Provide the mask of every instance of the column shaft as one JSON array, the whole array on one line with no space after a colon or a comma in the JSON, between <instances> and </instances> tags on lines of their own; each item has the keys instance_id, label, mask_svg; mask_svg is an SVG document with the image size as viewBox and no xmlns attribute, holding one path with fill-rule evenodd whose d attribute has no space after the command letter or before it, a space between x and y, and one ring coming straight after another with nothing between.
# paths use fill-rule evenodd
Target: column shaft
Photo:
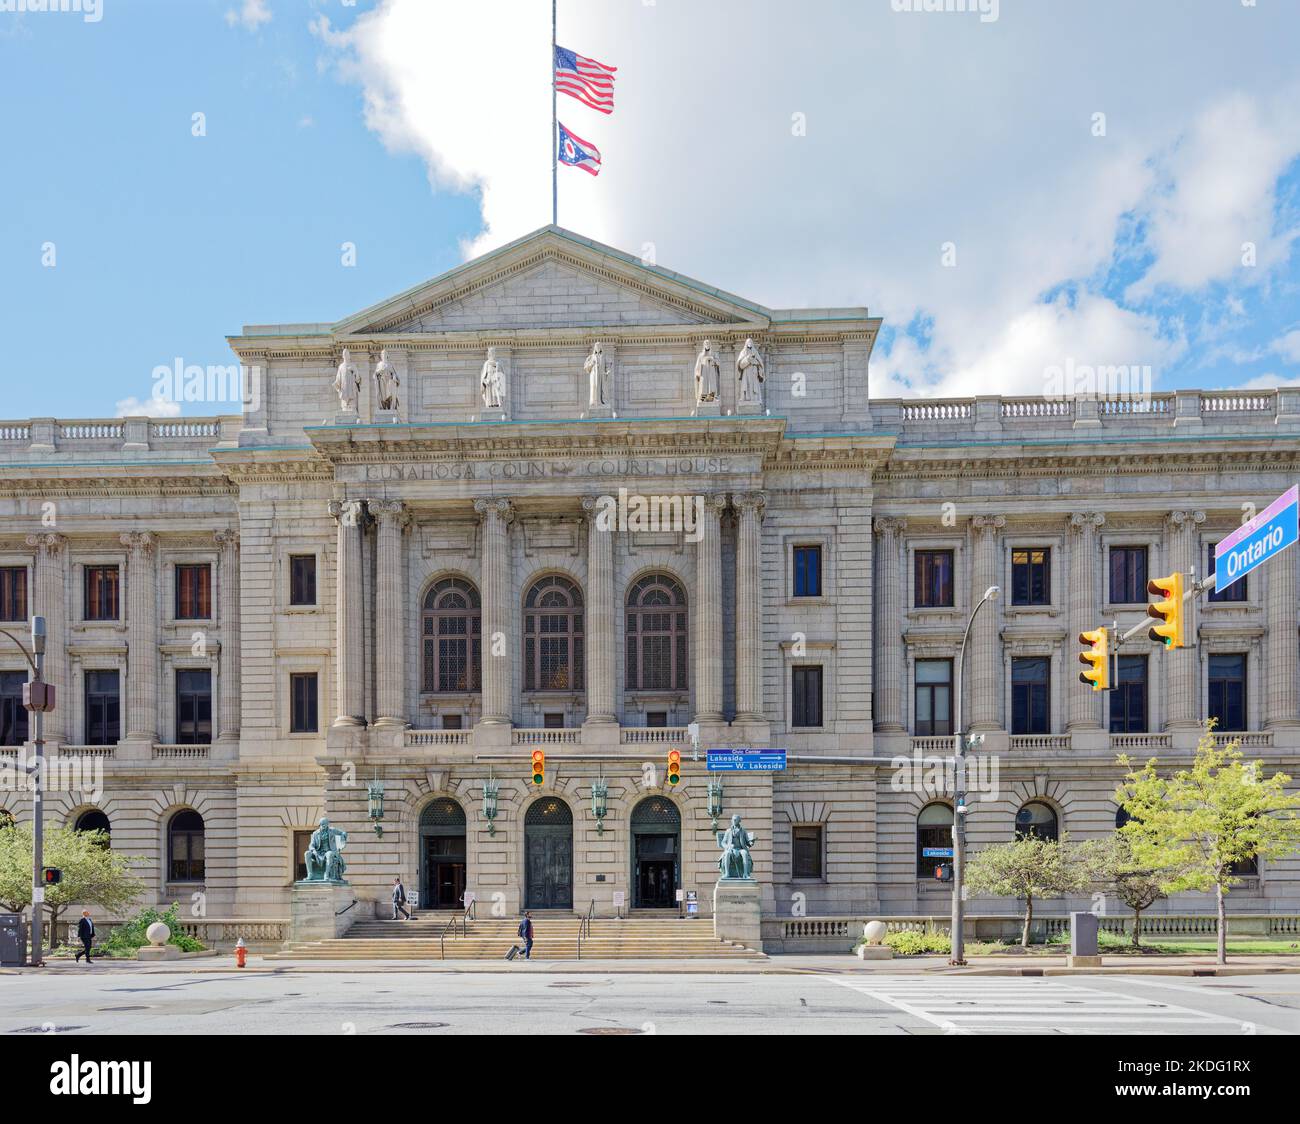
<instances>
[{"instance_id":1,"label":"column shaft","mask_svg":"<svg viewBox=\"0 0 1300 1124\"><path fill-rule=\"evenodd\" d=\"M748 493L733 497L740 517L737 547L736 620L737 717L742 720L763 721L762 677L763 662L761 583L761 517L766 498L763 493Z\"/></svg>"},{"instance_id":2,"label":"column shaft","mask_svg":"<svg viewBox=\"0 0 1300 1124\"><path fill-rule=\"evenodd\" d=\"M615 663L614 642L615 628L613 556L614 529L607 516L601 514L598 497L585 497L582 502L588 521L588 623L586 639L587 651L587 721L591 723L612 723L616 721Z\"/></svg>"},{"instance_id":3,"label":"column shaft","mask_svg":"<svg viewBox=\"0 0 1300 1124\"><path fill-rule=\"evenodd\" d=\"M898 731L903 729L902 710L904 680L902 634L903 586L901 579L899 556L899 534L907 527L904 520L886 517L873 519L873 529L879 537L878 555L878 579L876 607L877 639L876 646L877 670L873 726L876 731Z\"/></svg>"},{"instance_id":4,"label":"column shaft","mask_svg":"<svg viewBox=\"0 0 1300 1124\"><path fill-rule=\"evenodd\" d=\"M56 709L46 714L44 731L47 740L58 743L73 741L71 721L72 691L67 653L69 638L64 609L66 592L65 587L66 537L55 533L42 533L27 536L26 545L36 548L33 570L33 596L29 614L45 617L47 632L47 651L44 667L44 679L56 687ZM29 721L29 733L34 728Z\"/></svg>"},{"instance_id":5,"label":"column shaft","mask_svg":"<svg viewBox=\"0 0 1300 1124\"><path fill-rule=\"evenodd\" d=\"M509 576L510 570L508 524L513 515L511 504L507 499L482 499L475 502L475 509L482 518L482 672L483 694L482 722L490 724L509 724L511 720L512 671L510 632Z\"/></svg>"},{"instance_id":6,"label":"column shaft","mask_svg":"<svg viewBox=\"0 0 1300 1124\"><path fill-rule=\"evenodd\" d=\"M218 739L224 742L238 741L240 728L240 604L239 537L238 530L218 531L215 536L220 550L220 565L218 586L221 645L219 658L220 694L218 713Z\"/></svg>"},{"instance_id":7,"label":"column shaft","mask_svg":"<svg viewBox=\"0 0 1300 1124\"><path fill-rule=\"evenodd\" d=\"M147 531L121 534L119 541L129 549L127 572L128 655L126 740L152 743L158 740L158 693L159 677L156 568L155 559L156 537Z\"/></svg>"},{"instance_id":8,"label":"column shaft","mask_svg":"<svg viewBox=\"0 0 1300 1124\"><path fill-rule=\"evenodd\" d=\"M1199 725L1198 686L1200 659L1195 635L1186 637L1189 648L1162 653L1167 675L1167 726L1189 728ZM1187 574L1197 564L1197 527L1205 520L1205 513L1198 511L1174 511L1169 514L1169 569ZM1189 614L1192 623L1197 619L1194 610Z\"/></svg>"},{"instance_id":9,"label":"column shaft","mask_svg":"<svg viewBox=\"0 0 1300 1124\"><path fill-rule=\"evenodd\" d=\"M722 641L721 540L720 515L726 499L724 494L705 495L696 548L696 597L692 610L695 683L695 711L698 722L718 722L722 720L722 684L721 665Z\"/></svg>"},{"instance_id":10,"label":"column shaft","mask_svg":"<svg viewBox=\"0 0 1300 1124\"><path fill-rule=\"evenodd\" d=\"M399 501L377 501L369 505L378 522L375 631L378 725L405 725L405 622L407 609L404 603L402 543L407 514L404 504Z\"/></svg>"},{"instance_id":11,"label":"column shaft","mask_svg":"<svg viewBox=\"0 0 1300 1124\"><path fill-rule=\"evenodd\" d=\"M1069 629L1066 650L1069 654L1063 687L1067 704L1067 730L1101 728L1101 693L1093 692L1077 680L1083 665L1076 660L1080 649L1075 642L1080 632L1092 630L1104 623L1100 618L1097 596L1097 568L1098 554L1096 538L1098 528L1104 524L1104 515L1096 512L1073 513L1070 518L1069 576L1067 620Z\"/></svg>"},{"instance_id":12,"label":"column shaft","mask_svg":"<svg viewBox=\"0 0 1300 1124\"><path fill-rule=\"evenodd\" d=\"M964 669L968 672L971 730L991 730L999 728L1003 660L999 635L997 605L996 600L981 610L974 624ZM977 516L972 519L974 542L970 604L972 609L989 587L999 584L999 532L1006 522L1005 516Z\"/></svg>"},{"instance_id":13,"label":"column shaft","mask_svg":"<svg viewBox=\"0 0 1300 1124\"><path fill-rule=\"evenodd\" d=\"M362 535L365 509L363 501L333 501L329 509L338 522L336 573L336 642L337 716L334 722L336 726L364 725L365 721L365 690L362 624Z\"/></svg>"}]
</instances>

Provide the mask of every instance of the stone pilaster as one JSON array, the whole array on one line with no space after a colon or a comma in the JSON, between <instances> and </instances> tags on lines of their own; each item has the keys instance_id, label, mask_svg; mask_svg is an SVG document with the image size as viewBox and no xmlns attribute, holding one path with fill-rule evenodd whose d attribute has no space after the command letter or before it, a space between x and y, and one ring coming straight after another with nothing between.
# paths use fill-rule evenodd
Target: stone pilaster
<instances>
[{"instance_id":1,"label":"stone pilaster","mask_svg":"<svg viewBox=\"0 0 1300 1124\"><path fill-rule=\"evenodd\" d=\"M900 569L899 550L899 537L906 528L906 520L889 517L879 517L873 520L873 529L880 539L877 549L878 567L878 582L876 594L877 641L876 648L878 663L873 721L873 729L883 732L896 732L904 729L902 704L904 679L902 629L904 586Z\"/></svg>"},{"instance_id":2,"label":"stone pilaster","mask_svg":"<svg viewBox=\"0 0 1300 1124\"><path fill-rule=\"evenodd\" d=\"M240 727L240 603L239 534L237 530L221 530L214 536L220 552L217 592L221 639L219 659L219 694L217 740L224 743L238 743Z\"/></svg>"},{"instance_id":3,"label":"stone pilaster","mask_svg":"<svg viewBox=\"0 0 1300 1124\"><path fill-rule=\"evenodd\" d=\"M126 575L128 642L126 740L151 744L158 740L159 663L158 652L156 537L150 532L131 532L120 535L120 543L129 550Z\"/></svg>"},{"instance_id":4,"label":"stone pilaster","mask_svg":"<svg viewBox=\"0 0 1300 1124\"><path fill-rule=\"evenodd\" d=\"M599 513L599 497L589 496L581 500L588 522L588 568L586 656L587 660L587 724L611 724L616 722L614 635L615 627L613 554L614 527Z\"/></svg>"},{"instance_id":5,"label":"stone pilaster","mask_svg":"<svg viewBox=\"0 0 1300 1124\"><path fill-rule=\"evenodd\" d=\"M736 619L737 719L743 721L760 721L764 720L762 690L763 655L762 612L761 520L767 496L761 492L739 494L733 497L739 520L737 547Z\"/></svg>"},{"instance_id":6,"label":"stone pilaster","mask_svg":"<svg viewBox=\"0 0 1300 1124\"><path fill-rule=\"evenodd\" d=\"M508 526L513 517L513 507L508 499L493 498L475 500L475 510L482 518L482 584L481 596L483 629L482 644L482 676L483 688L482 723L492 725L508 725L511 721L512 656L515 646L509 639L510 597L510 564Z\"/></svg>"},{"instance_id":7,"label":"stone pilaster","mask_svg":"<svg viewBox=\"0 0 1300 1124\"><path fill-rule=\"evenodd\" d=\"M722 639L721 582L721 539L720 516L726 501L725 494L705 495L696 548L696 598L691 615L694 626L692 641L695 676L695 713L698 722L720 722L722 718L722 695L721 656Z\"/></svg>"},{"instance_id":8,"label":"stone pilaster","mask_svg":"<svg viewBox=\"0 0 1300 1124\"><path fill-rule=\"evenodd\" d=\"M981 610L973 626L965 667L969 684L970 714L969 730L998 730L1003 663L999 636L997 606L995 601ZM980 515L972 518L971 523L974 540L970 605L972 610L988 588L999 584L999 533L1006 523L1005 515Z\"/></svg>"},{"instance_id":9,"label":"stone pilaster","mask_svg":"<svg viewBox=\"0 0 1300 1124\"><path fill-rule=\"evenodd\" d=\"M409 512L400 500L371 501L368 507L378 524L375 629L377 726L405 726L405 664L406 644L404 623L409 610L403 593L403 531L409 520Z\"/></svg>"},{"instance_id":10,"label":"stone pilaster","mask_svg":"<svg viewBox=\"0 0 1300 1124\"><path fill-rule=\"evenodd\" d=\"M65 589L66 537L60 534L44 532L27 536L25 544L36 549L33 570L33 593L31 614L45 617L47 632L47 651L43 671L45 680L56 686L56 709L45 716L45 737L52 742L70 742L71 687L67 653L69 637L65 613Z\"/></svg>"},{"instance_id":11,"label":"stone pilaster","mask_svg":"<svg viewBox=\"0 0 1300 1124\"><path fill-rule=\"evenodd\" d=\"M1269 728L1293 727L1300 724L1300 661L1297 648L1297 551L1286 549L1265 564L1267 586L1265 651L1267 682L1266 707L1266 723Z\"/></svg>"},{"instance_id":12,"label":"stone pilaster","mask_svg":"<svg viewBox=\"0 0 1300 1124\"><path fill-rule=\"evenodd\" d=\"M365 724L365 681L363 623L362 541L365 513L365 501L331 501L329 512L337 521L336 598L336 676L337 714L333 726L360 726Z\"/></svg>"},{"instance_id":13,"label":"stone pilaster","mask_svg":"<svg viewBox=\"0 0 1300 1124\"><path fill-rule=\"evenodd\" d=\"M1105 519L1104 514L1093 512L1071 513L1069 524L1070 541L1068 551L1069 575L1067 617L1069 632L1066 648L1074 662L1067 664L1063 685L1067 706L1067 731L1101 729L1101 693L1092 691L1077 681L1082 665L1077 662L1078 647L1074 642L1081 632L1091 630L1101 625L1097 594L1099 580L1097 534Z\"/></svg>"},{"instance_id":14,"label":"stone pilaster","mask_svg":"<svg viewBox=\"0 0 1300 1124\"><path fill-rule=\"evenodd\" d=\"M1198 688L1199 663L1194 632L1186 637L1189 648L1163 653L1166 672L1167 728L1193 729L1199 725ZM1171 570L1186 574L1198 565L1197 528L1206 518L1204 511L1177 510L1168 515L1168 556ZM1196 618L1193 610L1188 615L1193 625Z\"/></svg>"}]
</instances>

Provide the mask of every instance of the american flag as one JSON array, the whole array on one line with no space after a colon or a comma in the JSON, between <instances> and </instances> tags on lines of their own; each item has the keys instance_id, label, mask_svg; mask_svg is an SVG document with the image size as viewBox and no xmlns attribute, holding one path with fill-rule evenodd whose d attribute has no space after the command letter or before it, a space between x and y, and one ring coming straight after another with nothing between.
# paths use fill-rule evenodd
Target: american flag
<instances>
[{"instance_id":1,"label":"american flag","mask_svg":"<svg viewBox=\"0 0 1300 1124\"><path fill-rule=\"evenodd\" d=\"M554 50L555 66L554 80L556 89L605 114L612 114L614 107L614 77L616 69L557 45Z\"/></svg>"}]
</instances>

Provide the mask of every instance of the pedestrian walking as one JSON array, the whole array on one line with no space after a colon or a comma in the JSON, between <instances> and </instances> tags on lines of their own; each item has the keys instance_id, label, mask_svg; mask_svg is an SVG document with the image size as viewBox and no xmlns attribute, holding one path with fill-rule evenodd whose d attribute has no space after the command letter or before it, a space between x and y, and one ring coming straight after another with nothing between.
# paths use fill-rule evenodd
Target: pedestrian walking
<instances>
[{"instance_id":1,"label":"pedestrian walking","mask_svg":"<svg viewBox=\"0 0 1300 1124\"><path fill-rule=\"evenodd\" d=\"M395 877L392 892L393 920L396 921L400 912L405 920L410 920L411 916L405 907L406 895L400 877Z\"/></svg>"},{"instance_id":2,"label":"pedestrian walking","mask_svg":"<svg viewBox=\"0 0 1300 1124\"><path fill-rule=\"evenodd\" d=\"M82 951L77 952L74 959L79 962L82 955L86 958L87 966L91 965L91 951L92 943L95 933L95 928L89 909L84 909L78 923L77 934L83 946Z\"/></svg>"},{"instance_id":3,"label":"pedestrian walking","mask_svg":"<svg viewBox=\"0 0 1300 1124\"><path fill-rule=\"evenodd\" d=\"M518 930L518 936L524 940L523 957L527 960L531 960L531 949L533 945L533 924L529 911L524 911Z\"/></svg>"}]
</instances>

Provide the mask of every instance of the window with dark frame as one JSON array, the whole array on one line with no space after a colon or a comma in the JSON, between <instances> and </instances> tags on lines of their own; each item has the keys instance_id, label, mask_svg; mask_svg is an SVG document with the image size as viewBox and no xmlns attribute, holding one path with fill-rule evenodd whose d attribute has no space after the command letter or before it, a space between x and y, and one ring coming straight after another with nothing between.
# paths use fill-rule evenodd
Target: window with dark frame
<instances>
[{"instance_id":1,"label":"window with dark frame","mask_svg":"<svg viewBox=\"0 0 1300 1124\"><path fill-rule=\"evenodd\" d=\"M1110 721L1109 728L1111 733L1148 733L1148 657L1144 655L1121 655L1118 659L1118 671L1115 687L1110 693Z\"/></svg>"},{"instance_id":2,"label":"window with dark frame","mask_svg":"<svg viewBox=\"0 0 1300 1124\"><path fill-rule=\"evenodd\" d=\"M1014 832L1015 838L1035 838L1045 841L1059 841L1059 821L1056 811L1048 805L1040 801L1031 801L1023 806L1017 813L1015 819Z\"/></svg>"},{"instance_id":3,"label":"window with dark frame","mask_svg":"<svg viewBox=\"0 0 1300 1124\"><path fill-rule=\"evenodd\" d=\"M481 691L481 604L478 590L464 579L449 577L437 581L425 595L422 613L423 664L422 673L422 691L426 693L468 693Z\"/></svg>"},{"instance_id":4,"label":"window with dark frame","mask_svg":"<svg viewBox=\"0 0 1300 1124\"><path fill-rule=\"evenodd\" d=\"M1208 600L1214 603L1239 603L1247 601L1247 576L1243 575L1223 589L1216 588L1209 593ZM1213 574L1215 570L1217 544L1208 544L1207 574Z\"/></svg>"},{"instance_id":5,"label":"window with dark frame","mask_svg":"<svg viewBox=\"0 0 1300 1124\"><path fill-rule=\"evenodd\" d=\"M21 746L28 740L28 713L22 706L24 684L28 681L27 672L0 672L0 745L9 746Z\"/></svg>"},{"instance_id":6,"label":"window with dark frame","mask_svg":"<svg viewBox=\"0 0 1300 1124\"><path fill-rule=\"evenodd\" d=\"M83 619L90 621L113 621L119 618L118 604L119 594L119 568L115 565L98 565L84 567L84 586Z\"/></svg>"},{"instance_id":7,"label":"window with dark frame","mask_svg":"<svg viewBox=\"0 0 1300 1124\"><path fill-rule=\"evenodd\" d=\"M925 850L951 850L953 846L952 830L953 824L953 810L948 804L933 803L922 808L917 817L916 846L917 878L922 879L934 879L936 866L951 860L947 856L937 855L925 856Z\"/></svg>"},{"instance_id":8,"label":"window with dark frame","mask_svg":"<svg viewBox=\"0 0 1300 1124\"><path fill-rule=\"evenodd\" d=\"M629 591L626 601L625 660L625 684L628 691L684 691L688 689L688 653L689 635L686 596L679 583L668 575L650 574L638 580Z\"/></svg>"},{"instance_id":9,"label":"window with dark frame","mask_svg":"<svg viewBox=\"0 0 1300 1124\"><path fill-rule=\"evenodd\" d=\"M805 545L793 547L794 577L793 597L822 597L822 549L820 545Z\"/></svg>"},{"instance_id":10,"label":"window with dark frame","mask_svg":"<svg viewBox=\"0 0 1300 1124\"><path fill-rule=\"evenodd\" d=\"M565 716L563 712L546 712L543 716L543 728L548 729L562 729L565 725Z\"/></svg>"},{"instance_id":11,"label":"window with dark frame","mask_svg":"<svg viewBox=\"0 0 1300 1124\"><path fill-rule=\"evenodd\" d=\"M917 550L914 555L914 608L950 607L954 606L953 577L954 552L950 550Z\"/></svg>"},{"instance_id":12,"label":"window with dark frame","mask_svg":"<svg viewBox=\"0 0 1300 1124\"><path fill-rule=\"evenodd\" d=\"M293 831L291 846L292 851L291 866L292 877L294 881L305 881L307 877L306 854L313 831L309 829Z\"/></svg>"},{"instance_id":13,"label":"window with dark frame","mask_svg":"<svg viewBox=\"0 0 1300 1124\"><path fill-rule=\"evenodd\" d=\"M168 880L172 882L203 882L205 875L205 828L202 816L192 809L184 809L173 815L168 828Z\"/></svg>"},{"instance_id":14,"label":"window with dark frame","mask_svg":"<svg viewBox=\"0 0 1300 1124\"><path fill-rule=\"evenodd\" d=\"M211 593L211 565L206 564L177 564L175 568L175 619L180 620L209 620L212 616Z\"/></svg>"},{"instance_id":15,"label":"window with dark frame","mask_svg":"<svg viewBox=\"0 0 1300 1124\"><path fill-rule=\"evenodd\" d=\"M176 674L176 744L187 745L209 745L212 739L212 708L211 671L206 669L177 669Z\"/></svg>"},{"instance_id":16,"label":"window with dark frame","mask_svg":"<svg viewBox=\"0 0 1300 1124\"><path fill-rule=\"evenodd\" d=\"M792 878L803 880L820 880L823 876L823 846L824 828L819 825L797 825L792 827Z\"/></svg>"},{"instance_id":17,"label":"window with dark frame","mask_svg":"<svg viewBox=\"0 0 1300 1124\"><path fill-rule=\"evenodd\" d=\"M819 665L812 666L798 666L792 668L792 727L808 728L823 726L823 668Z\"/></svg>"},{"instance_id":18,"label":"window with dark frame","mask_svg":"<svg viewBox=\"0 0 1300 1124\"><path fill-rule=\"evenodd\" d=\"M1111 604L1146 604L1147 597L1148 550L1146 546L1114 546L1109 549L1109 599Z\"/></svg>"},{"instance_id":19,"label":"window with dark frame","mask_svg":"<svg viewBox=\"0 0 1300 1124\"><path fill-rule=\"evenodd\" d=\"M461 730L463 726L462 714L442 714L442 730Z\"/></svg>"},{"instance_id":20,"label":"window with dark frame","mask_svg":"<svg viewBox=\"0 0 1300 1124\"><path fill-rule=\"evenodd\" d=\"M291 555L289 560L290 568L290 606L315 606L317 602L316 589L316 557L313 553L303 555Z\"/></svg>"},{"instance_id":21,"label":"window with dark frame","mask_svg":"<svg viewBox=\"0 0 1300 1124\"><path fill-rule=\"evenodd\" d=\"M291 733L318 733L318 675L314 672L310 673L294 673L290 675L291 701Z\"/></svg>"},{"instance_id":22,"label":"window with dark frame","mask_svg":"<svg viewBox=\"0 0 1300 1124\"><path fill-rule=\"evenodd\" d=\"M1246 730L1246 655L1241 653L1231 654L1210 654L1208 661L1208 717L1216 720L1216 732L1240 732Z\"/></svg>"},{"instance_id":23,"label":"window with dark frame","mask_svg":"<svg viewBox=\"0 0 1300 1124\"><path fill-rule=\"evenodd\" d=\"M646 725L650 728L667 728L668 711L651 711L646 713Z\"/></svg>"},{"instance_id":24,"label":"window with dark frame","mask_svg":"<svg viewBox=\"0 0 1300 1124\"><path fill-rule=\"evenodd\" d=\"M0 621L26 621L28 617L27 602L27 567L2 567L0 571Z\"/></svg>"},{"instance_id":25,"label":"window with dark frame","mask_svg":"<svg viewBox=\"0 0 1300 1124\"><path fill-rule=\"evenodd\" d=\"M918 736L940 736L952 734L952 661L948 659L916 660L914 698L915 728L914 733Z\"/></svg>"},{"instance_id":26,"label":"window with dark frame","mask_svg":"<svg viewBox=\"0 0 1300 1124\"><path fill-rule=\"evenodd\" d=\"M524 611L524 667L523 690L528 691L580 691L584 689L584 618L582 593L575 583L557 574L540 579L532 586L525 600Z\"/></svg>"},{"instance_id":27,"label":"window with dark frame","mask_svg":"<svg viewBox=\"0 0 1300 1124\"><path fill-rule=\"evenodd\" d=\"M1050 730L1049 704L1050 662L1049 657L1018 657L1011 660L1012 686L1012 733L1025 735L1036 734L1048 734Z\"/></svg>"},{"instance_id":28,"label":"window with dark frame","mask_svg":"<svg viewBox=\"0 0 1300 1124\"><path fill-rule=\"evenodd\" d=\"M1051 552L1049 548L1022 548L1012 550L1012 604L1026 606L1050 604L1050 568Z\"/></svg>"},{"instance_id":29,"label":"window with dark frame","mask_svg":"<svg viewBox=\"0 0 1300 1124\"><path fill-rule=\"evenodd\" d=\"M84 677L86 745L116 745L120 738L120 673L116 670L86 670Z\"/></svg>"}]
</instances>

